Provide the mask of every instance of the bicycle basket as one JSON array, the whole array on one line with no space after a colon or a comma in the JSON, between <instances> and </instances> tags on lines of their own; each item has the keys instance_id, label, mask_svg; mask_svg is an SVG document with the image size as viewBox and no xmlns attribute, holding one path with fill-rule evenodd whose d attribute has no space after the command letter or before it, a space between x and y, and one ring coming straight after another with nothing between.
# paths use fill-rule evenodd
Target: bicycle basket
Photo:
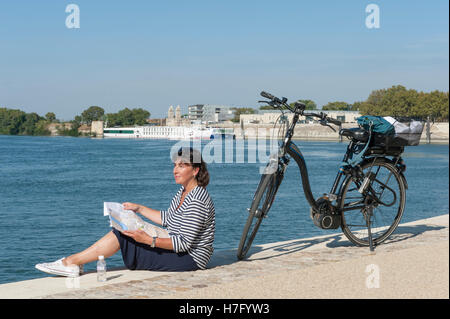
<instances>
[{"instance_id":1,"label":"bicycle basket","mask_svg":"<svg viewBox=\"0 0 450 319\"><path fill-rule=\"evenodd\" d=\"M380 133L375 133L373 139L373 145L377 145L387 147L414 146L419 145L420 140L423 130L424 126L424 122L419 120L415 120L411 118L402 118L384 117L385 120L391 124L394 128L394 134L389 135Z\"/></svg>"}]
</instances>

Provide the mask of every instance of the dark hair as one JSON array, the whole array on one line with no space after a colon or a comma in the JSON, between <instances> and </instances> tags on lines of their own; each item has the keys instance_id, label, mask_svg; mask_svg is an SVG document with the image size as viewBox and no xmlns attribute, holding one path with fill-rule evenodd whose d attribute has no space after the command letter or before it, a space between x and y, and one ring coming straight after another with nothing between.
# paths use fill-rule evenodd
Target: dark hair
<instances>
[{"instance_id":1,"label":"dark hair","mask_svg":"<svg viewBox=\"0 0 450 319\"><path fill-rule=\"evenodd\" d=\"M202 187L206 187L209 183L210 178L206 163L203 160L200 151L197 150L191 147L181 147L172 157L172 161L174 162L179 159L186 163L188 163L194 168L200 168L196 176L197 184Z\"/></svg>"}]
</instances>

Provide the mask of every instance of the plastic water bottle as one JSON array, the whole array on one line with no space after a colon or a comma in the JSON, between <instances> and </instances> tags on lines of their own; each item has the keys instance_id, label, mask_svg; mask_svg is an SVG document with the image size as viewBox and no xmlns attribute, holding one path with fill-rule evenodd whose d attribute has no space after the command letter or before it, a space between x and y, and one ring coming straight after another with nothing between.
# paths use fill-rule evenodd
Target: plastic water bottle
<instances>
[{"instance_id":1,"label":"plastic water bottle","mask_svg":"<svg viewBox=\"0 0 450 319\"><path fill-rule=\"evenodd\" d=\"M106 277L106 262L103 255L101 255L98 257L97 266L97 281L100 282L105 282L107 278Z\"/></svg>"}]
</instances>

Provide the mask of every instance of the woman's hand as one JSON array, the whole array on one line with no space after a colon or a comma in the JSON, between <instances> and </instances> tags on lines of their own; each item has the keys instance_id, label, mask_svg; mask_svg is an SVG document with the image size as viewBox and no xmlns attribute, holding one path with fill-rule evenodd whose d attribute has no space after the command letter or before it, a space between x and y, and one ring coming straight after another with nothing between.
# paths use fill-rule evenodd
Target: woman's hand
<instances>
[{"instance_id":1,"label":"woman's hand","mask_svg":"<svg viewBox=\"0 0 450 319\"><path fill-rule=\"evenodd\" d=\"M126 202L122 204L124 209L127 210L131 210L135 212L139 212L140 208L141 205L128 202Z\"/></svg>"},{"instance_id":2,"label":"woman's hand","mask_svg":"<svg viewBox=\"0 0 450 319\"><path fill-rule=\"evenodd\" d=\"M134 239L137 242L149 245L151 245L153 238L149 236L146 232L140 229L139 229L135 231L122 231L123 234Z\"/></svg>"}]
</instances>

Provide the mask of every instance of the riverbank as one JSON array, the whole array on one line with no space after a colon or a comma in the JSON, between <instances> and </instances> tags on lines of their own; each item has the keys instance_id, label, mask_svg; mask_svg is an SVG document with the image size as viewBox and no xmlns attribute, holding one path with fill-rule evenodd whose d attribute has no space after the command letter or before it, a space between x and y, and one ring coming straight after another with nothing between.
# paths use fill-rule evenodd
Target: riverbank
<instances>
[{"instance_id":1,"label":"riverbank","mask_svg":"<svg viewBox=\"0 0 450 319\"><path fill-rule=\"evenodd\" d=\"M49 277L0 285L0 298L60 298L64 299L105 298L168 298L172 299L259 298L278 298L287 299L310 298L318 299L323 298L449 298L449 227L449 214L402 224L386 243L377 247L375 253L371 254L368 248L357 247L348 242L344 235L336 234L272 243L253 247L247 260L237 262L235 250L219 251L215 253L207 270L181 273L119 270L109 271L107 283L97 283L95 273L90 273L74 279L58 277Z\"/></svg>"},{"instance_id":2,"label":"riverbank","mask_svg":"<svg viewBox=\"0 0 450 319\"><path fill-rule=\"evenodd\" d=\"M293 139L298 140L323 141L347 141L347 138L341 138L338 127L334 126L332 127L337 131L334 131L328 127L317 124L300 124L295 127ZM246 124L243 128L237 125L233 127L235 135L237 139L244 138L264 138L262 137L272 138L277 137L273 134L278 134L278 128L273 132L273 124ZM432 123L430 126L430 140L427 139L426 129L425 127L421 137L420 144L449 144L449 122L442 122L440 123ZM355 123L343 123L341 128L353 128L359 126Z\"/></svg>"},{"instance_id":3,"label":"riverbank","mask_svg":"<svg viewBox=\"0 0 450 319\"><path fill-rule=\"evenodd\" d=\"M215 128L229 129L233 131L236 139L253 139L257 138L262 139L277 138L279 132L278 127L274 130L274 124L248 124L242 125L225 123L227 124L214 124ZM301 124L296 126L293 137L294 140L317 141L347 141L347 139L342 137L338 134L339 130L337 127L334 127L335 131L319 124ZM421 137L420 144L449 144L449 122L440 122L430 124L430 134L428 139L425 127ZM100 121L95 121L92 126L83 125L79 130L79 137L103 138L103 123ZM50 136L61 136L60 132L57 128L59 124L52 124L49 128L50 132ZM357 123L343 123L341 128L350 128L357 127ZM128 138L156 138L137 134L136 137L125 137ZM175 127L177 130L181 127Z\"/></svg>"}]
</instances>

